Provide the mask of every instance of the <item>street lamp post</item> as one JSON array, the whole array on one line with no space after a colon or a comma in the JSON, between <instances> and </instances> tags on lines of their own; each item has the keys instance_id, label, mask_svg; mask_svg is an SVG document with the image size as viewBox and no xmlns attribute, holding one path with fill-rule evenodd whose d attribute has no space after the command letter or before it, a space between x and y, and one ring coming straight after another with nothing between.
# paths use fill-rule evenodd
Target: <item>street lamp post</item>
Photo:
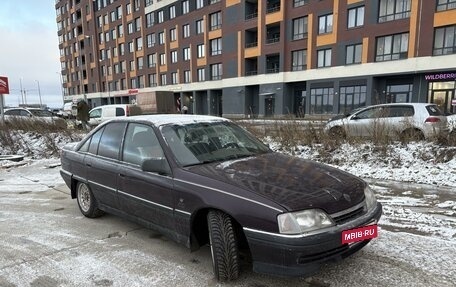
<instances>
[{"instance_id":1,"label":"street lamp post","mask_svg":"<svg viewBox=\"0 0 456 287\"><path fill-rule=\"evenodd\" d=\"M41 93L39 80L36 80L38 89L38 93L39 97L40 108L44 107L42 106L42 102Z\"/></svg>"}]
</instances>

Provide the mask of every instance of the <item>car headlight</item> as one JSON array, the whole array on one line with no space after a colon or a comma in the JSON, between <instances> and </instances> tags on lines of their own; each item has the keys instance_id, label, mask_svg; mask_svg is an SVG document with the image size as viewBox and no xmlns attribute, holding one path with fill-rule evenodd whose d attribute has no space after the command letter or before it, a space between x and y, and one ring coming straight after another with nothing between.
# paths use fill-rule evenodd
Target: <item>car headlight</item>
<instances>
[{"instance_id":1,"label":"car headlight","mask_svg":"<svg viewBox=\"0 0 456 287\"><path fill-rule=\"evenodd\" d=\"M370 210L376 206L377 201L374 193L372 189L371 189L368 184L364 190L365 196L365 198L367 210Z\"/></svg>"},{"instance_id":2,"label":"car headlight","mask_svg":"<svg viewBox=\"0 0 456 287\"><path fill-rule=\"evenodd\" d=\"M318 209L311 209L302 211L290 213L286 213L278 215L278 221L279 229L280 233L285 234L300 234L335 225L330 217L323 211Z\"/></svg>"}]
</instances>

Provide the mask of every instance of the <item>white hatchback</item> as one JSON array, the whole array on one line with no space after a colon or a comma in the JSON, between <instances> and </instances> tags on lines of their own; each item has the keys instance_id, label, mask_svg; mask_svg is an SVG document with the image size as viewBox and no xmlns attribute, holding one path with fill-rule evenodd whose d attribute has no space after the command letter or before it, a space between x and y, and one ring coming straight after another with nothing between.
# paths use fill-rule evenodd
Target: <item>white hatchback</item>
<instances>
[{"instance_id":1,"label":"white hatchback","mask_svg":"<svg viewBox=\"0 0 456 287\"><path fill-rule=\"evenodd\" d=\"M447 120L444 114L435 104L423 103L394 103L390 104L385 104L369 106L359 110L343 118L333 119L329 120L324 128L326 132L333 136L351 136L366 137L378 135L383 135L391 137L408 137L412 136L417 139L428 139L437 136L445 136L448 132Z\"/></svg>"}]
</instances>

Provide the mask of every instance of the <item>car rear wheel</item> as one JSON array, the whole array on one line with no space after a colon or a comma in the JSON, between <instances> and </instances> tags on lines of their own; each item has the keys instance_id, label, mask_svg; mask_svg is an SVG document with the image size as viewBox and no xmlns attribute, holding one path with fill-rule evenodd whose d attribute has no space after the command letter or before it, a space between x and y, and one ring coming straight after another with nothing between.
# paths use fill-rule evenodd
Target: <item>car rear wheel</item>
<instances>
[{"instance_id":1,"label":"car rear wheel","mask_svg":"<svg viewBox=\"0 0 456 287\"><path fill-rule=\"evenodd\" d=\"M346 136L345 132L342 127L338 126L330 129L329 134L331 137L340 138L345 138Z\"/></svg>"},{"instance_id":2,"label":"car rear wheel","mask_svg":"<svg viewBox=\"0 0 456 287\"><path fill-rule=\"evenodd\" d=\"M403 140L416 141L424 140L424 135L420 130L416 129L408 129L404 131L403 131L401 135L401 139Z\"/></svg>"},{"instance_id":3,"label":"car rear wheel","mask_svg":"<svg viewBox=\"0 0 456 287\"><path fill-rule=\"evenodd\" d=\"M220 211L214 211L209 212L207 217L209 233L210 245L212 257L214 273L217 280L222 281L230 281L238 278L240 269L240 259L236 234L232 220L230 216Z\"/></svg>"},{"instance_id":4,"label":"car rear wheel","mask_svg":"<svg viewBox=\"0 0 456 287\"><path fill-rule=\"evenodd\" d=\"M103 213L100 209L99 211L96 200L87 184L80 182L77 185L77 200L79 208L82 214L87 217L91 218L95 218L100 216L104 214Z\"/></svg>"}]
</instances>

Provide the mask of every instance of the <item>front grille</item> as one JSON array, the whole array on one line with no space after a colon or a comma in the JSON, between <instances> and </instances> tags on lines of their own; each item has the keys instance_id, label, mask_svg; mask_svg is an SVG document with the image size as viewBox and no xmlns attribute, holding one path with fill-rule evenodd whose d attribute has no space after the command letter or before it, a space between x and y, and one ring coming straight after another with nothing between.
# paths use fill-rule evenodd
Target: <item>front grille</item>
<instances>
[{"instance_id":1,"label":"front grille","mask_svg":"<svg viewBox=\"0 0 456 287\"><path fill-rule=\"evenodd\" d=\"M354 210L347 212L348 213L339 214L335 217L333 217L333 219L337 225L340 225L357 218L364 214L365 211L364 206L365 205L362 205L360 206Z\"/></svg>"}]
</instances>

